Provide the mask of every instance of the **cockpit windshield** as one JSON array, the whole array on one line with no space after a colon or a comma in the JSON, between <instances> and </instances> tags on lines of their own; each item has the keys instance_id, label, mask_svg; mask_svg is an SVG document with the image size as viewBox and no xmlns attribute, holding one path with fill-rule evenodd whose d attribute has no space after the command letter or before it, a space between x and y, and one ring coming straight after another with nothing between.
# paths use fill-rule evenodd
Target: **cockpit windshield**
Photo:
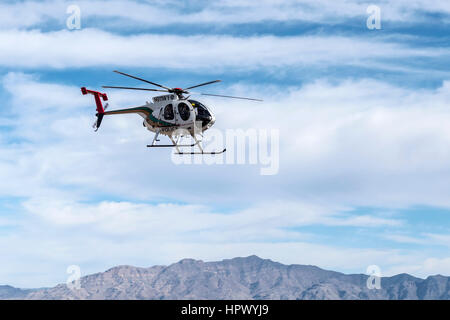
<instances>
[{"instance_id":1,"label":"cockpit windshield","mask_svg":"<svg viewBox=\"0 0 450 320\"><path fill-rule=\"evenodd\" d=\"M201 103L195 100L188 100L196 111L196 121L201 121L203 126L207 125L212 119L212 115L211 114L206 107Z\"/></svg>"},{"instance_id":2,"label":"cockpit windshield","mask_svg":"<svg viewBox=\"0 0 450 320\"><path fill-rule=\"evenodd\" d=\"M195 100L188 100L194 108L196 111L197 109L197 115L201 117L207 117L211 116L211 115L207 108L201 103Z\"/></svg>"}]
</instances>

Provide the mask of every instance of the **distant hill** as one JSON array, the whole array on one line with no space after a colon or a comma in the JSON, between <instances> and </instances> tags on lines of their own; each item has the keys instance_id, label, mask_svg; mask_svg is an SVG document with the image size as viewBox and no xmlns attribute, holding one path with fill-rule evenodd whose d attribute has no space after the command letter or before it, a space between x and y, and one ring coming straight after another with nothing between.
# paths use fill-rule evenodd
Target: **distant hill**
<instances>
[{"instance_id":1,"label":"distant hill","mask_svg":"<svg viewBox=\"0 0 450 320\"><path fill-rule=\"evenodd\" d=\"M7 286L0 286L0 299L339 299L385 299L389 300L406 299L450 299L450 277L440 276L431 276L426 279L421 279L405 274L381 278L381 289L368 289L366 283L368 276L361 274L348 275L336 272L324 270L314 266L302 265L285 265L255 256L230 259L215 262L205 262L197 260L185 259L168 266L155 266L148 268L141 268L129 266L118 266L101 273L92 274L81 278L81 289L72 291L64 283L48 289L23 290Z\"/></svg>"},{"instance_id":2,"label":"distant hill","mask_svg":"<svg viewBox=\"0 0 450 320\"><path fill-rule=\"evenodd\" d=\"M32 292L32 290L27 290L15 288L11 286L5 285L0 285L0 299L9 299L13 298L18 299L24 299L28 294Z\"/></svg>"}]
</instances>

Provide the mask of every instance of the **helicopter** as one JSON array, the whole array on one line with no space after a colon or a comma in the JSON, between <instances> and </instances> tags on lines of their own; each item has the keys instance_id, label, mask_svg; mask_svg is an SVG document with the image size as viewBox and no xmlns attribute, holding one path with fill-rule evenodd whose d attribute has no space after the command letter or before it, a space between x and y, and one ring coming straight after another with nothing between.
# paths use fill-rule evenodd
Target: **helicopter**
<instances>
[{"instance_id":1,"label":"helicopter","mask_svg":"<svg viewBox=\"0 0 450 320\"><path fill-rule=\"evenodd\" d=\"M102 101L108 101L107 94L81 87L81 91L83 95L90 94L94 96L97 109L96 120L92 127L97 131L100 127L103 119L105 115L127 114L134 113L140 115L143 119L143 126L155 134L152 143L146 146L149 148L164 147L175 148L178 154L220 154L226 151L226 147L223 150L206 152L195 135L199 134L202 136L205 131L212 127L216 119L211 109L201 102L190 98L190 95L195 94L207 96L258 101L264 101L259 99L204 93L195 93L187 90L220 82L222 80L216 80L210 81L185 88L172 88L134 76L129 74L114 70L114 72L152 85L159 88L146 88L115 86L101 86L103 88L150 91L155 92L163 92L168 94L153 97L151 103L147 101L144 105L130 108L107 111L108 103L103 107ZM190 144L179 144L180 138L187 134L193 138L194 143ZM156 144L160 141L158 138L160 134L168 136L173 144ZM195 147L196 145L200 151L183 152L178 148L183 147Z\"/></svg>"}]
</instances>

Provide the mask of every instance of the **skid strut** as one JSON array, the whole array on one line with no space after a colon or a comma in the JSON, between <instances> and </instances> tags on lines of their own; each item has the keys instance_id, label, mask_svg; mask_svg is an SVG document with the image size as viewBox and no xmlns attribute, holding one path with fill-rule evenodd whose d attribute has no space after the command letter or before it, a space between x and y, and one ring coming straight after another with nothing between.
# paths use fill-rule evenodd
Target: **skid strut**
<instances>
[{"instance_id":1,"label":"skid strut","mask_svg":"<svg viewBox=\"0 0 450 320\"><path fill-rule=\"evenodd\" d=\"M160 140L157 139L160 132L158 131L157 131L154 138L152 142L152 144L146 146L149 148L166 148L164 147L172 148L176 148L176 152L175 154L181 155L190 154L188 155L201 154L205 154L203 155L209 154L213 155L217 154L221 154L225 152L226 148L220 151L216 151L208 152L204 151L201 145L200 146L200 141L195 137L193 137L195 141L194 143L190 144L178 144L178 138L176 142L171 135L169 137L173 144L165 144L161 145L155 144L155 142ZM200 150L201 151L184 152L180 151L179 147L193 147L197 145Z\"/></svg>"},{"instance_id":2,"label":"skid strut","mask_svg":"<svg viewBox=\"0 0 450 320\"><path fill-rule=\"evenodd\" d=\"M170 138L173 144L172 145L168 144L164 144L160 145L154 143L157 141L159 141L157 138L160 132L158 131L157 131L154 138L152 142L152 144L146 146L150 148L160 147L164 148L165 147L169 147L176 148L178 152L180 152L179 147L193 147L199 143L199 141L197 140L192 144L184 144L180 145L176 143L172 137L170 137Z\"/></svg>"},{"instance_id":3,"label":"skid strut","mask_svg":"<svg viewBox=\"0 0 450 320\"><path fill-rule=\"evenodd\" d=\"M221 154L225 152L226 150L226 148L225 148L221 151L219 151L205 152L202 147L199 143L200 141L196 138L195 134L194 136L192 136L195 141L195 142L200 150L201 151L194 152L196 151L188 152L181 152L177 147L177 152L176 154L181 155L190 154L188 155L203 154L211 154L209 155Z\"/></svg>"}]
</instances>

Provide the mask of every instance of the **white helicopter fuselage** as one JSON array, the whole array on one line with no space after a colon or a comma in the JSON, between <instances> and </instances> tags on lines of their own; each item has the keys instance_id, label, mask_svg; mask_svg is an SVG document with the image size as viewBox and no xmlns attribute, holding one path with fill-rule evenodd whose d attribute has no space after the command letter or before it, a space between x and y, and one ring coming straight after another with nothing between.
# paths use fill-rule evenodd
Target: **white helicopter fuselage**
<instances>
[{"instance_id":1,"label":"white helicopter fuselage","mask_svg":"<svg viewBox=\"0 0 450 320\"><path fill-rule=\"evenodd\" d=\"M172 136L176 130L187 130L191 135L195 133L200 133L210 128L215 123L215 118L211 110L202 103L198 101L182 97L182 99L175 94L166 94L168 95L157 96L152 98L152 102L146 102L146 104L139 107L118 110L106 111L104 115L131 113L136 113L142 116L144 120L143 125L150 131L161 134Z\"/></svg>"}]
</instances>

